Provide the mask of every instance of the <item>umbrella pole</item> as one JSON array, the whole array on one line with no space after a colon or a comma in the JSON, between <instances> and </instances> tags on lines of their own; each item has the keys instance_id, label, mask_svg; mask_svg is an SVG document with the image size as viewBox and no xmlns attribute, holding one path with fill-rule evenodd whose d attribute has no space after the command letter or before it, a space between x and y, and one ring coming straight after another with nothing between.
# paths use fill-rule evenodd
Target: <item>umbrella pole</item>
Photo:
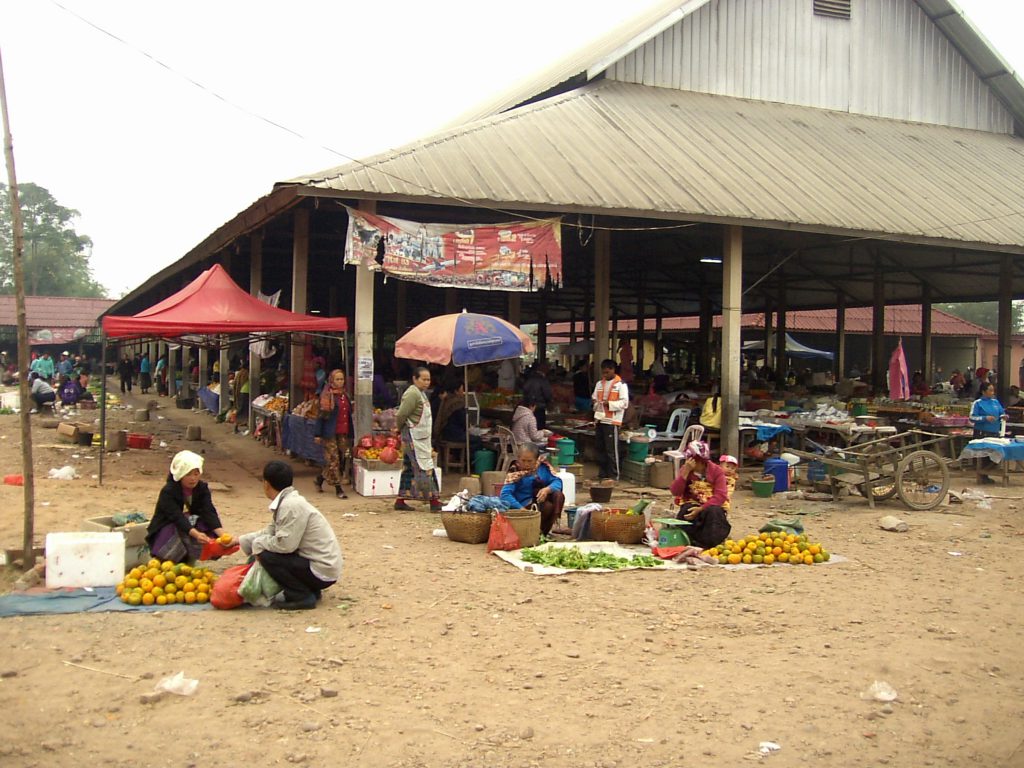
<instances>
[{"instance_id":1,"label":"umbrella pole","mask_svg":"<svg viewBox=\"0 0 1024 768\"><path fill-rule=\"evenodd\" d=\"M465 454L466 476L471 476L470 453L469 424L468 397L468 366L464 366L464 406L465 436Z\"/></svg>"},{"instance_id":2,"label":"umbrella pole","mask_svg":"<svg viewBox=\"0 0 1024 768\"><path fill-rule=\"evenodd\" d=\"M107 337L104 333L101 338L101 353L100 370L101 382L100 435L98 483L102 487L104 474L104 457L106 441L106 394L107 390L106 375Z\"/></svg>"}]
</instances>

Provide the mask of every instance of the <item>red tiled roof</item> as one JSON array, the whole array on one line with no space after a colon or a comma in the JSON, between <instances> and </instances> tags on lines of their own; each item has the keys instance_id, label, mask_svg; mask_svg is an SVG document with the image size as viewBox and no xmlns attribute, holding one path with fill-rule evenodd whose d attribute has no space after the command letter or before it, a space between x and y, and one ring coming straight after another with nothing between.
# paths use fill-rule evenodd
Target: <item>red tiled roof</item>
<instances>
[{"instance_id":1,"label":"red tiled roof","mask_svg":"<svg viewBox=\"0 0 1024 768\"><path fill-rule=\"evenodd\" d=\"M97 326L99 316L116 302L109 299L66 297L28 296L25 299L27 324L29 328L91 328ZM17 324L16 304L14 296L0 296L0 326L13 326Z\"/></svg>"},{"instance_id":2,"label":"red tiled roof","mask_svg":"<svg viewBox=\"0 0 1024 768\"><path fill-rule=\"evenodd\" d=\"M786 331L791 332L834 333L836 328L836 309L791 311L786 314ZM996 332L938 309L932 308L932 335L938 336L994 337ZM921 335L921 305L894 305L885 307L884 329L887 335ZM852 334L871 334L873 325L871 306L846 309L846 332ZM662 318L662 331L696 331L699 327L699 316ZM553 344L569 336L569 323L549 323L548 330L549 339ZM741 320L742 329L764 328L764 313L744 313ZM637 331L637 321L633 319L620 319L618 324L619 333L632 333ZM645 319L645 330L652 332L656 329L656 319L649 317ZM713 325L717 328L721 326L721 314L713 317Z\"/></svg>"}]
</instances>

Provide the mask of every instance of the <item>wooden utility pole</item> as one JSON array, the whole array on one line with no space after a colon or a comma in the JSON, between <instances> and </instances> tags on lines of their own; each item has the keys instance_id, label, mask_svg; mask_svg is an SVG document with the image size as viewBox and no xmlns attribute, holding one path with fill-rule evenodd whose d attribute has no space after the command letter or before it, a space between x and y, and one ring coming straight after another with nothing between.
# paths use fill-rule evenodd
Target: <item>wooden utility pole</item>
<instances>
[{"instance_id":1,"label":"wooden utility pole","mask_svg":"<svg viewBox=\"0 0 1024 768\"><path fill-rule=\"evenodd\" d=\"M22 261L23 243L23 227L15 168L12 135L10 129L2 56L0 54L0 112L2 116L4 135L4 151L7 171L13 235L13 262L16 302L20 405L20 420L22 441L23 489L24 506L23 561L26 570L35 565L34 544L34 480L30 414L31 404L28 378L29 362L29 351L25 302L24 270Z\"/></svg>"}]
</instances>

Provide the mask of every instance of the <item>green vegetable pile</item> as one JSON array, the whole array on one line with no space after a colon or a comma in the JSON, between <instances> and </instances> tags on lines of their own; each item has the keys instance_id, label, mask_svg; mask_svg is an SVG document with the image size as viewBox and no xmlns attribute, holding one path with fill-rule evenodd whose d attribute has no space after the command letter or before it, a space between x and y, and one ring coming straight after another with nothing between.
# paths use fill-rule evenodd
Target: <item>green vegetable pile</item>
<instances>
[{"instance_id":1,"label":"green vegetable pile","mask_svg":"<svg viewBox=\"0 0 1024 768\"><path fill-rule=\"evenodd\" d=\"M524 548L521 553L522 559L526 562L573 570L584 570L594 568L601 568L616 570L628 567L657 567L663 565L663 561L652 556L638 555L628 558L601 552L585 553L575 546L566 548L552 548L548 549Z\"/></svg>"}]
</instances>

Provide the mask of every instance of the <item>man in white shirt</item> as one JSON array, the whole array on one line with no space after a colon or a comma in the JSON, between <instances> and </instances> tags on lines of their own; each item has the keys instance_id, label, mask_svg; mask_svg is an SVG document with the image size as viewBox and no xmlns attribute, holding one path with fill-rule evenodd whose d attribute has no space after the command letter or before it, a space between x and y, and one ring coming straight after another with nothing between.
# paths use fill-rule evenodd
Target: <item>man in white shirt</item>
<instances>
[{"instance_id":1,"label":"man in white shirt","mask_svg":"<svg viewBox=\"0 0 1024 768\"><path fill-rule=\"evenodd\" d=\"M601 364L602 377L595 386L592 396L592 400L596 423L596 434L600 468L599 477L618 479L620 472L619 453L618 455L619 429L622 424L624 414L629 404L629 393L628 386L616 373L616 366L614 360L606 359Z\"/></svg>"},{"instance_id":2,"label":"man in white shirt","mask_svg":"<svg viewBox=\"0 0 1024 768\"><path fill-rule=\"evenodd\" d=\"M239 543L244 553L254 556L268 573L284 590L275 599L273 607L288 610L305 610L315 608L323 590L331 586L340 578L343 564L342 552L332 528L322 514L293 487L293 472L290 465L282 461L271 461L265 467L263 473L264 494L272 501L269 507L273 514L272 522L263 530L239 536Z\"/></svg>"}]
</instances>

